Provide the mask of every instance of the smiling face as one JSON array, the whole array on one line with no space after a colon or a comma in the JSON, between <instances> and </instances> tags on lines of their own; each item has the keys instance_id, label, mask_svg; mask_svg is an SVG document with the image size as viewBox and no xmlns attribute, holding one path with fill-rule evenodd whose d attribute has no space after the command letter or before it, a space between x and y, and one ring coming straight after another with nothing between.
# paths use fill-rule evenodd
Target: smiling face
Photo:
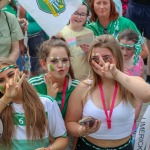
<instances>
[{"instance_id":1,"label":"smiling face","mask_svg":"<svg viewBox=\"0 0 150 150\"><path fill-rule=\"evenodd\" d=\"M64 47L54 47L52 48L51 49L51 50L47 58L46 62L47 70L49 70L49 67L53 67L53 70L55 71L51 71L51 73L54 77L59 78L64 78L68 73L70 65L70 61L67 53Z\"/></svg>"},{"instance_id":2,"label":"smiling face","mask_svg":"<svg viewBox=\"0 0 150 150\"><path fill-rule=\"evenodd\" d=\"M135 42L126 40L127 39L121 39L120 42L122 44L124 44L120 46L122 54L124 60L128 60L131 59L134 54L134 49L133 44L134 46Z\"/></svg>"},{"instance_id":3,"label":"smiling face","mask_svg":"<svg viewBox=\"0 0 150 150\"><path fill-rule=\"evenodd\" d=\"M96 14L98 17L99 18L109 18L110 14L111 7L110 4L110 0L94 0L94 10Z\"/></svg>"},{"instance_id":4,"label":"smiling face","mask_svg":"<svg viewBox=\"0 0 150 150\"><path fill-rule=\"evenodd\" d=\"M70 21L70 25L77 26L77 27L81 27L85 24L87 17L88 10L87 7L88 6L82 5L74 12L75 13L71 15Z\"/></svg>"}]
</instances>

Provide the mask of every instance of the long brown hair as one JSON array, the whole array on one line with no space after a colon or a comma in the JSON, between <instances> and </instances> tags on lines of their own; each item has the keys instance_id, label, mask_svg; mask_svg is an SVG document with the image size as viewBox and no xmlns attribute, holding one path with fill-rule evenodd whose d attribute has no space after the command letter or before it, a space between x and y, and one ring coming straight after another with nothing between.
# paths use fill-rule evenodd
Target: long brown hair
<instances>
[{"instance_id":1,"label":"long brown hair","mask_svg":"<svg viewBox=\"0 0 150 150\"><path fill-rule=\"evenodd\" d=\"M134 41L132 42L137 43L139 38L139 37L138 33L130 29L127 29L123 31L118 35L118 41L120 41L122 39L126 39L128 41Z\"/></svg>"},{"instance_id":2,"label":"long brown hair","mask_svg":"<svg viewBox=\"0 0 150 150\"><path fill-rule=\"evenodd\" d=\"M89 61L92 55L92 53L93 49L99 47L104 48L108 48L113 55L116 60L116 66L119 70L123 72L124 67L123 63L123 59L122 54L120 48L120 46L116 39L111 35L102 35L98 37L93 41L93 42L90 47L88 58L88 62ZM101 78L93 69L91 70L92 74L92 82L90 90L90 93L92 93L95 89L97 85L101 80ZM125 89L119 84L119 87L122 94L122 98L124 98Z\"/></svg>"},{"instance_id":3,"label":"long brown hair","mask_svg":"<svg viewBox=\"0 0 150 150\"><path fill-rule=\"evenodd\" d=\"M110 0L110 6L111 6L110 10L111 8L109 18L111 20L117 20L119 16L119 14L116 10L115 5L113 1L114 0ZM94 4L95 0L92 0L91 3L91 7L90 5L91 10L91 14L90 21L93 22L94 21L95 22L98 18L98 17L94 10Z\"/></svg>"},{"instance_id":4,"label":"long brown hair","mask_svg":"<svg viewBox=\"0 0 150 150\"><path fill-rule=\"evenodd\" d=\"M46 131L47 127L46 115L44 107L39 97L34 89L28 82L25 78L22 84L23 103L24 115L25 113L26 131L27 138L28 140L31 136L32 139L43 139ZM13 120L13 116L12 118L14 112L13 107L10 105L9 105L2 111L0 115L3 125L3 133L2 135L1 144L4 144L7 149L10 149L11 147L11 139L12 137L15 133L15 129ZM14 62L7 58L0 58L0 66L3 64L13 65L17 65Z\"/></svg>"},{"instance_id":5,"label":"long brown hair","mask_svg":"<svg viewBox=\"0 0 150 150\"><path fill-rule=\"evenodd\" d=\"M46 63L46 60L52 48L61 47L63 47L66 51L67 54L69 58L69 60L71 56L69 48L67 44L67 43L63 37L56 36L52 36L51 39L48 40L43 42L39 49L39 55L38 53L39 57L39 60L44 60ZM70 62L69 72L68 72L73 80L75 78L74 75L71 63Z\"/></svg>"}]
</instances>

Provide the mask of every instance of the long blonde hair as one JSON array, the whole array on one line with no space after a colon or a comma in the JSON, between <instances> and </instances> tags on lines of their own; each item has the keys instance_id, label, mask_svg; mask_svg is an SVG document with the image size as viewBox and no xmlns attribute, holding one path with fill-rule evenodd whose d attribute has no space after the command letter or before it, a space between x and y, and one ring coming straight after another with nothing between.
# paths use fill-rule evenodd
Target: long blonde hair
<instances>
[{"instance_id":1,"label":"long blonde hair","mask_svg":"<svg viewBox=\"0 0 150 150\"><path fill-rule=\"evenodd\" d=\"M43 139L46 131L47 127L46 115L44 107L39 97L34 89L28 82L25 78L22 84L23 102L23 106L25 117L26 127L26 131L27 139L29 140L30 136L33 139ZM13 119L13 115L14 111L11 105L9 105L2 111L0 115L3 125L3 132L1 140L1 144L6 145L4 146L8 148L6 149L10 149L11 147L11 139L12 137L15 133L15 129ZM0 58L0 66L3 64L13 65L17 65L14 62L7 58ZM2 92L1 94L1 98L3 96Z\"/></svg>"},{"instance_id":2,"label":"long blonde hair","mask_svg":"<svg viewBox=\"0 0 150 150\"><path fill-rule=\"evenodd\" d=\"M123 59L122 54L120 48L120 46L117 40L111 35L102 35L98 37L97 37L92 43L90 47L88 57L88 61L89 61L92 55L92 53L93 49L98 47L103 48L108 48L115 58L116 60L116 66L119 70L123 72L124 67L123 63ZM92 82L90 90L89 90L91 94L94 91L97 85L101 80L101 78L93 69L91 70L92 74ZM124 96L125 90L119 83L119 87L122 94L122 99Z\"/></svg>"}]
</instances>

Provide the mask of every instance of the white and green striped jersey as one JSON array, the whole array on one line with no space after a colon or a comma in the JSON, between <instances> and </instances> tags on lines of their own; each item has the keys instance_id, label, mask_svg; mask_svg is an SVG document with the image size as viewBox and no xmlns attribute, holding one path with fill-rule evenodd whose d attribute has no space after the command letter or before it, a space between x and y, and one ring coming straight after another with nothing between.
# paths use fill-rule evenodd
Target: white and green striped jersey
<instances>
[{"instance_id":1,"label":"white and green striped jersey","mask_svg":"<svg viewBox=\"0 0 150 150\"><path fill-rule=\"evenodd\" d=\"M13 117L15 127L16 131L12 138L12 145L11 150L34 150L37 148L46 147L50 144L49 137L49 133L50 132L51 135L55 138L62 136L66 136L67 134L63 119L59 108L56 101L51 98L51 97L43 95L40 95L40 98L44 106L48 121L48 130L50 131L46 131L44 139L37 139L33 140L31 139L27 140L26 131L26 126L24 110L22 104L11 103L14 110ZM4 145L2 149L2 147L0 147L0 150L7 150Z\"/></svg>"},{"instance_id":2,"label":"white and green striped jersey","mask_svg":"<svg viewBox=\"0 0 150 150\"><path fill-rule=\"evenodd\" d=\"M47 95L47 89L46 82L44 76L45 75L42 75L34 77L30 79L29 78L29 83L32 84L32 85L38 93L42 94ZM70 79L72 78L69 75L69 79L68 86L66 92L65 102L64 107L61 113L62 113L63 119L65 116L68 104L68 101L70 96L72 92L75 88L78 85L79 81L74 79ZM58 92L55 99L57 102L59 106L60 107L61 107L62 99L62 92Z\"/></svg>"}]
</instances>

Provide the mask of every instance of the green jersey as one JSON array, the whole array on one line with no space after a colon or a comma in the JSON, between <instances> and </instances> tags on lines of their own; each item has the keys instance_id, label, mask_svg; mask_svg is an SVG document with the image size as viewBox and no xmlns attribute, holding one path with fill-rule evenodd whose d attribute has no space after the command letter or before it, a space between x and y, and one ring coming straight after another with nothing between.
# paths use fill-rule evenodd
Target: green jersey
<instances>
[{"instance_id":1,"label":"green jersey","mask_svg":"<svg viewBox=\"0 0 150 150\"><path fill-rule=\"evenodd\" d=\"M132 21L128 19L123 17L119 17L117 20L113 20L109 23L107 27L105 29L100 23L98 19L96 22L93 22L89 24L88 23L86 27L92 30L93 31L95 36L97 36L105 34L110 34L114 36L115 37L121 32L127 29L131 29L138 33L140 36L140 33L136 26Z\"/></svg>"},{"instance_id":2,"label":"green jersey","mask_svg":"<svg viewBox=\"0 0 150 150\"><path fill-rule=\"evenodd\" d=\"M29 83L33 86L38 93L42 94L47 95L47 88L46 83L44 77L44 75L39 75L41 76L32 77L34 78L29 79ZM68 104L68 101L70 96L72 92L78 84L80 82L77 80L71 79L71 77L69 77L68 87L66 91L64 106L64 107L61 112L64 119L65 116ZM61 107L62 101L62 92L58 92L55 99L56 100L58 105L60 106L58 107Z\"/></svg>"}]
</instances>

